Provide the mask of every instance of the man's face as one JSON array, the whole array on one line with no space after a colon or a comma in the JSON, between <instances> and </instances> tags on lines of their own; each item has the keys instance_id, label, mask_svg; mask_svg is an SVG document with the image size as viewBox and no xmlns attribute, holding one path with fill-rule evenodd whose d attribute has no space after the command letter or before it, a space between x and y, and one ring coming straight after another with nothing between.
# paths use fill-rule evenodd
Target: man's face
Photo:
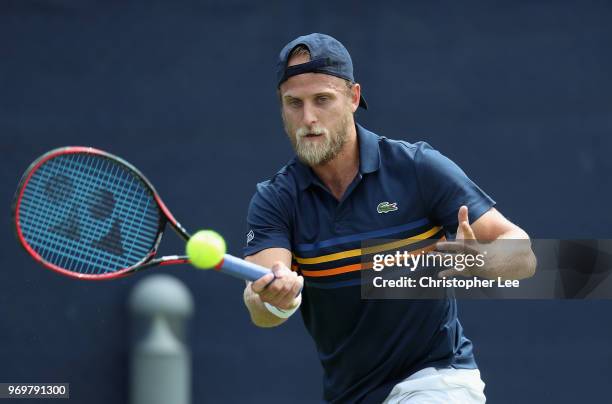
<instances>
[{"instance_id":1,"label":"man's face","mask_svg":"<svg viewBox=\"0 0 612 404\"><path fill-rule=\"evenodd\" d=\"M347 140L348 131L354 123L353 114L358 104L359 97L355 100L343 79L326 74L306 73L291 77L280 86L280 92L282 108L282 116L285 129L298 157L305 163L311 166L324 164L336 157ZM293 58L289 61L289 66L308 62L308 56L301 55Z\"/></svg>"}]
</instances>

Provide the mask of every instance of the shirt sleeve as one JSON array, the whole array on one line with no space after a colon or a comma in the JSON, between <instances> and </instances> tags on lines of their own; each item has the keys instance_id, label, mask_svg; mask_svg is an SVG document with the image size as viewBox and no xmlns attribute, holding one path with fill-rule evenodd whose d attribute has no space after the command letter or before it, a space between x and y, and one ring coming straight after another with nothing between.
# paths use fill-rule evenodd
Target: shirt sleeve
<instances>
[{"instance_id":1,"label":"shirt sleeve","mask_svg":"<svg viewBox=\"0 0 612 404\"><path fill-rule=\"evenodd\" d=\"M248 256L268 248L285 248L291 251L290 230L288 211L283 206L277 194L263 183L257 185L257 190L250 202L247 215L247 224L248 228L246 236L246 244L243 250L243 256Z\"/></svg>"},{"instance_id":2,"label":"shirt sleeve","mask_svg":"<svg viewBox=\"0 0 612 404\"><path fill-rule=\"evenodd\" d=\"M459 208L463 205L468 206L470 224L474 222L497 203L480 188L452 161L424 142L418 142L415 157L417 178L426 209L430 218L443 226L448 235L454 235L458 225L457 216Z\"/></svg>"}]
</instances>

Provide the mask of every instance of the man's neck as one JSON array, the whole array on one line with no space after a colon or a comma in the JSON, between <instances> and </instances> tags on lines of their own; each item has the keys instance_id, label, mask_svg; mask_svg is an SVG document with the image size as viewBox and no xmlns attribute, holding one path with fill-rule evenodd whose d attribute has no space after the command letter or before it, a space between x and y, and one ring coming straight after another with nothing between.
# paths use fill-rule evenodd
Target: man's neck
<instances>
[{"instance_id":1,"label":"man's neck","mask_svg":"<svg viewBox=\"0 0 612 404\"><path fill-rule=\"evenodd\" d=\"M333 159L325 164L314 166L312 168L314 172L327 187L336 199L340 200L355 177L359 169L359 148L357 139L356 128L352 125L347 137L347 141L337 156Z\"/></svg>"}]
</instances>

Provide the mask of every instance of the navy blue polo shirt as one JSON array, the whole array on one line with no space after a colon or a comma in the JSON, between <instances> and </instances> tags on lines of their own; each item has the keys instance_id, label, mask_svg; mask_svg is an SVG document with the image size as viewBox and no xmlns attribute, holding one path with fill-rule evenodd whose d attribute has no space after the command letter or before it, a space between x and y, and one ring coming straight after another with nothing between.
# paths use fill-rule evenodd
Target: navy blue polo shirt
<instances>
[{"instance_id":1,"label":"navy blue polo shirt","mask_svg":"<svg viewBox=\"0 0 612 404\"><path fill-rule=\"evenodd\" d=\"M435 300L361 300L361 285L361 250L362 242L373 239L423 239L415 246L420 249L432 245L442 237L453 238L457 228L457 214L461 205L468 205L471 223L496 204L457 165L424 142L410 143L381 137L357 125L360 159L359 172L339 202L307 165L294 158L268 181L258 184L256 192L250 203L247 220L249 227L244 255L248 256L267 248L282 247L293 252L292 268L301 274L305 281L301 311L304 323L315 342L324 372L324 400L331 402L381 402L395 384L420 369L431 366L439 367L476 368L471 342L465 337L457 315L455 298Z\"/></svg>"}]
</instances>

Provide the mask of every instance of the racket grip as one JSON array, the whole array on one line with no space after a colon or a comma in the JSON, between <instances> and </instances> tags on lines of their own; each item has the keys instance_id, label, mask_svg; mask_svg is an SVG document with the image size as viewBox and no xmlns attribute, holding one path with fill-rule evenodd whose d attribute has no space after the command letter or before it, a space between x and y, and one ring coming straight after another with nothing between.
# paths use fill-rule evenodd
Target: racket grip
<instances>
[{"instance_id":1,"label":"racket grip","mask_svg":"<svg viewBox=\"0 0 612 404\"><path fill-rule=\"evenodd\" d=\"M269 269L225 253L222 262L215 267L216 270L237 278L250 281L254 281L271 272Z\"/></svg>"}]
</instances>

